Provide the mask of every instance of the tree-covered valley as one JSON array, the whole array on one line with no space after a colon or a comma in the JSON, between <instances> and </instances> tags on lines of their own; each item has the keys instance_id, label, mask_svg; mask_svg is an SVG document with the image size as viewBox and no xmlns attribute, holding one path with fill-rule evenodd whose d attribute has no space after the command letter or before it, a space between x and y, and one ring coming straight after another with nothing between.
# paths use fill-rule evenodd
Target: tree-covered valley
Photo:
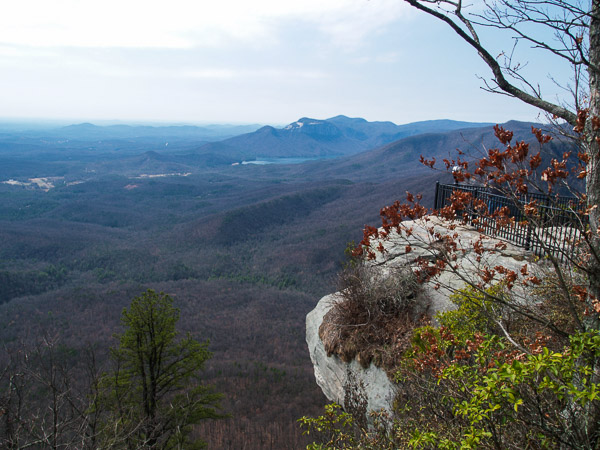
<instances>
[{"instance_id":1,"label":"tree-covered valley","mask_svg":"<svg viewBox=\"0 0 600 450\"><path fill-rule=\"evenodd\" d=\"M360 241L363 225L376 222L381 207L404 196L405 191L422 192L425 205L431 206L436 181L448 175L435 173L418 163L420 155L442 159L457 148L469 150L492 145L494 137L490 125L436 121L400 126L338 116L326 121L301 120L284 128L198 130L193 128L111 127L80 126L41 130L3 129L0 138L0 338L5 356L19 348L34 348L44 336L55 336L73 361L84 358L87 346L95 347L100 365L106 362L109 348L117 344L113 334L119 330L121 313L132 298L149 288L170 294L181 313L179 327L201 341L208 339L213 356L205 365L204 380L223 394L223 411L232 417L204 423L193 432L207 441L210 448L302 448L308 442L295 421L301 416L318 413L326 400L316 385L304 339L304 318L322 296L336 290L336 279L348 241ZM309 160L298 164L251 164L262 158L305 157ZM530 135L530 124L511 122L514 134Z\"/></svg>"}]
</instances>

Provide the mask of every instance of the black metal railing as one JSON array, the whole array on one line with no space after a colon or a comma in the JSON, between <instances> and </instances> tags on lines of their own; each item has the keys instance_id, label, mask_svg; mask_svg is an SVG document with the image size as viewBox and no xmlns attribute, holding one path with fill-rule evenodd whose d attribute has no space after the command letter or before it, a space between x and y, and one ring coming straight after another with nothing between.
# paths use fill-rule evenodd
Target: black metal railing
<instances>
[{"instance_id":1,"label":"black metal railing","mask_svg":"<svg viewBox=\"0 0 600 450\"><path fill-rule=\"evenodd\" d=\"M567 196L550 196L542 194L528 194L515 198L509 198L499 192L482 186L451 184L442 184L437 181L435 194L434 207L437 211L448 205L453 191L470 192L474 200L466 212L471 223L476 225L484 234L505 239L540 256L544 256L550 253L563 262L573 257L576 247L575 243L579 240L587 225L587 216L582 214L579 199ZM509 216L515 219L511 224L500 227L492 213L504 207L508 208ZM528 220L524 212L524 206L535 199L537 212L534 220ZM481 200L487 207L487 214L479 214L477 209L472 206L475 200Z\"/></svg>"}]
</instances>

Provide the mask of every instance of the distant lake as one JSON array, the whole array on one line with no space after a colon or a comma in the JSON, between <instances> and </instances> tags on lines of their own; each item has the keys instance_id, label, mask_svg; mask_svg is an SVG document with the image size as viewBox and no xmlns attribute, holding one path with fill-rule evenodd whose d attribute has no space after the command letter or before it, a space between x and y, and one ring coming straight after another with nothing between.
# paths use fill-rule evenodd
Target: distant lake
<instances>
[{"instance_id":1,"label":"distant lake","mask_svg":"<svg viewBox=\"0 0 600 450\"><path fill-rule=\"evenodd\" d=\"M240 164L246 165L251 164L257 165L280 164L297 164L305 162L326 159L332 159L332 157L283 157L281 158L265 158L254 160L244 161Z\"/></svg>"}]
</instances>

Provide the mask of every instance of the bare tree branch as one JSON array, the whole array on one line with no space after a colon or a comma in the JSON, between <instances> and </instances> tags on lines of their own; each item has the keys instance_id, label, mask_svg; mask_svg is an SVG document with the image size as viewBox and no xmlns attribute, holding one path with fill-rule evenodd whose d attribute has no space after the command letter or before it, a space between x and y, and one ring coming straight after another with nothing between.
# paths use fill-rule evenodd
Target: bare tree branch
<instances>
[{"instance_id":1,"label":"bare tree branch","mask_svg":"<svg viewBox=\"0 0 600 450\"><path fill-rule=\"evenodd\" d=\"M519 99L526 103L541 109L560 118L575 126L577 117L575 113L559 105L544 100L527 92L508 82L502 69L498 62L480 42L479 38L474 30L473 24L462 15L460 3L456 4L459 19L467 28L472 34L470 35L457 23L450 18L447 12L425 6L424 3L432 3L423 1L411 0L404 0L409 4L417 9L426 13L442 21L452 28L457 34L477 51L480 56L492 71L495 83L505 93L511 96ZM442 3L453 4L450 2L444 2ZM493 87L491 90L496 91ZM443 2L435 2L439 4Z\"/></svg>"}]
</instances>

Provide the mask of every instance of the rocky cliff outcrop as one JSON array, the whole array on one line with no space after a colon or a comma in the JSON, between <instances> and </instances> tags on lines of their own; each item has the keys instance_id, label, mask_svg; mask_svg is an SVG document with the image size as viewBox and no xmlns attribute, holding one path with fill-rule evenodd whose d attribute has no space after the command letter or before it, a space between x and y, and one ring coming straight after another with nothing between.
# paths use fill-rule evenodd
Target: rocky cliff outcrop
<instances>
[{"instance_id":1,"label":"rocky cliff outcrop","mask_svg":"<svg viewBox=\"0 0 600 450\"><path fill-rule=\"evenodd\" d=\"M307 315L306 324L306 338L317 383L328 399L342 405L344 409L366 420L370 411L386 411L391 412L396 392L395 384L388 377L385 371L372 363L366 369L355 359L350 362L345 362L337 355L328 356L323 343L319 336L319 329L325 316L335 303L337 294L332 294L321 299L315 308Z\"/></svg>"},{"instance_id":2,"label":"rocky cliff outcrop","mask_svg":"<svg viewBox=\"0 0 600 450\"><path fill-rule=\"evenodd\" d=\"M436 313L454 308L449 296L453 290L463 287L468 280L475 281L482 268L501 265L513 271L519 271L526 262L530 268L535 265L526 251L520 248L480 234L474 228L449 223L437 218L403 223L411 233L393 234L381 242L386 252L377 252L377 258L367 263L384 272L402 266L415 267L419 258L434 260L440 251L439 236L452 234L460 249L451 269L444 270L439 276L423 285L423 292L420 298L421 306L433 319ZM365 368L356 360L346 362L336 355L328 355L318 332L326 315L340 297L339 292L322 298L306 318L306 337L317 383L329 400L334 401L366 422L370 412L383 410L391 413L398 387L381 368L372 363ZM380 242L376 242L371 244L375 248ZM481 252L482 248L494 251Z\"/></svg>"}]
</instances>

